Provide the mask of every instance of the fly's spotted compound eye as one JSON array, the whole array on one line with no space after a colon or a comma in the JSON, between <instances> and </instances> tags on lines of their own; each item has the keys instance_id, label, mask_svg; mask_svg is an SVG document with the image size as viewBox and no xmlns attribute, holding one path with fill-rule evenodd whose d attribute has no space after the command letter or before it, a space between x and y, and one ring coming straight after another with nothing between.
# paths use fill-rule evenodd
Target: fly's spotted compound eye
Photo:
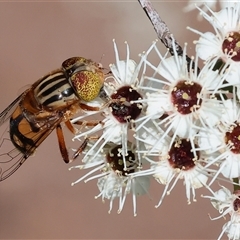
<instances>
[{"instance_id":1,"label":"fly's spotted compound eye","mask_svg":"<svg viewBox=\"0 0 240 240\"><path fill-rule=\"evenodd\" d=\"M72 84L80 99L84 100L84 101L88 102L93 100L98 96L103 84L104 79L104 75L102 71L98 69L94 70L96 71L80 71L71 76L71 80Z\"/></svg>"},{"instance_id":2,"label":"fly's spotted compound eye","mask_svg":"<svg viewBox=\"0 0 240 240\"><path fill-rule=\"evenodd\" d=\"M101 66L98 64L90 60L80 57L73 57L66 60L62 63L62 67L63 69L66 73L72 86L80 99L87 102L94 100L98 95L103 85L104 79L104 75L102 69L103 69L101 64Z\"/></svg>"}]
</instances>

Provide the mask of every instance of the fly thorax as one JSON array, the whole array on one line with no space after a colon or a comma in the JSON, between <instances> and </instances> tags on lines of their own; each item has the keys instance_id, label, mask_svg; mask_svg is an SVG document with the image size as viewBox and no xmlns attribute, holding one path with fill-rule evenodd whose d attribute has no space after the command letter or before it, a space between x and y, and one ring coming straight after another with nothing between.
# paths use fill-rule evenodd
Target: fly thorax
<instances>
[{"instance_id":1,"label":"fly thorax","mask_svg":"<svg viewBox=\"0 0 240 240\"><path fill-rule=\"evenodd\" d=\"M51 109L59 109L64 108L70 105L74 102L78 101L78 99L76 95L74 90L67 80L65 75L62 70L58 70L45 76L42 79L35 88L34 91L34 95L39 104L41 104L45 109L45 107Z\"/></svg>"}]
</instances>

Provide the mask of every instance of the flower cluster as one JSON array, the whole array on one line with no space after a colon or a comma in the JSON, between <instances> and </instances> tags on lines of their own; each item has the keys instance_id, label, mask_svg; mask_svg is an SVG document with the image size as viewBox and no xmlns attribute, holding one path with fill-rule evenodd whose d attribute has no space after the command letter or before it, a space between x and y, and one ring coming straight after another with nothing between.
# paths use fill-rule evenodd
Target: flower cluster
<instances>
[{"instance_id":1,"label":"flower cluster","mask_svg":"<svg viewBox=\"0 0 240 240\"><path fill-rule=\"evenodd\" d=\"M226 215L230 215L230 220L226 223L224 225L222 229L222 231L218 239L220 239L224 233L227 233L229 239L239 239L240 237L240 195L239 190L234 192L233 195L227 188L223 187L221 189L215 192L212 192L213 196L205 196L205 198L210 198L211 202L215 209L219 211L220 215L213 219L218 219L221 217L225 217Z\"/></svg>"},{"instance_id":2,"label":"flower cluster","mask_svg":"<svg viewBox=\"0 0 240 240\"><path fill-rule=\"evenodd\" d=\"M159 184L165 186L156 208L161 205L166 195L170 194L178 181L183 181L188 204L196 200L196 191L204 186L214 195L210 198L215 208L224 216L229 215L231 220L225 224L219 239L225 232L230 239L240 239L239 193L236 189L233 194L224 187L215 193L210 187L215 180L223 178L228 182L232 182L235 188L240 188L237 180L240 175L240 107L239 99L240 95L240 3L235 3L234 7L229 4L219 12L214 12L205 4L204 9L197 7L202 15L213 27L213 32L202 33L192 28L188 28L201 36L196 42L196 55L189 60L187 56L187 44L184 45L183 51L180 55L172 37L171 57L169 52L161 53L158 48L158 42L154 41L148 50L139 55L140 59L138 63L131 59L129 47L127 43L127 56L123 60L119 56L117 46L113 40L116 59L114 64L110 64L110 73L106 75L103 91L103 97L98 100L99 111L88 113L83 122L88 123L81 127L78 134L73 139L83 141L83 147L81 152L82 164L71 168L87 169L92 168L89 172L76 181L73 185L83 180L86 182L95 179L100 193L96 196L110 201L109 213L112 209L114 200L118 199L118 212L122 211L127 195L132 194L134 216L137 212L136 203L137 196L148 193L151 178L155 179ZM85 117L73 118L73 123Z\"/></svg>"}]
</instances>

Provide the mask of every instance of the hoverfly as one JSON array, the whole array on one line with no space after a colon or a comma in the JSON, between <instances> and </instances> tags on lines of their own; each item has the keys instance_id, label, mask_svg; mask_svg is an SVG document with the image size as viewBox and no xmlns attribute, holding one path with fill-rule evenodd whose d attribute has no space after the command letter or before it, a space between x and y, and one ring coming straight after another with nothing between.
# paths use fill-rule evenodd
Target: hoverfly
<instances>
[{"instance_id":1,"label":"hoverfly","mask_svg":"<svg viewBox=\"0 0 240 240\"><path fill-rule=\"evenodd\" d=\"M11 143L11 150L3 154L0 153L0 181L4 180L10 176L25 162L28 157L32 155L39 146L49 135L55 129L56 129L61 155L66 163L70 162L61 125L64 122L68 129L75 134L75 129L70 121L71 117L80 110L86 110L95 111L99 108L89 106L85 103L92 101L99 95L103 88L104 78L103 68L93 61L80 57L72 57L63 62L61 68L51 72L41 78L37 81L28 89L21 94L0 114L0 126L7 121L9 121L9 129L4 131L9 136L6 138L2 138L1 146L6 142Z\"/></svg>"}]
</instances>

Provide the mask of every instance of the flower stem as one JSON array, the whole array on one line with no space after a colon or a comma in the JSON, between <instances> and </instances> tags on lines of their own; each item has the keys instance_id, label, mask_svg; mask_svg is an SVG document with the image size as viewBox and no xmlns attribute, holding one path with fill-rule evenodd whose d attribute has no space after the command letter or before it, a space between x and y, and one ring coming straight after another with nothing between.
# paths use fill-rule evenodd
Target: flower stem
<instances>
[{"instance_id":1,"label":"flower stem","mask_svg":"<svg viewBox=\"0 0 240 240\"><path fill-rule=\"evenodd\" d=\"M169 29L167 25L161 18L158 13L153 7L150 1L148 0L138 0L138 1L148 17L152 24L156 32L158 37L165 46L169 51L171 55L174 55L174 50L173 46L175 45L175 48L179 56L183 56L183 50L179 43L176 41ZM188 64L188 68L190 66L191 58L186 55L186 59ZM194 69L194 62L192 65L192 69ZM175 43L173 45L173 38ZM197 70L200 71L200 69Z\"/></svg>"}]
</instances>

